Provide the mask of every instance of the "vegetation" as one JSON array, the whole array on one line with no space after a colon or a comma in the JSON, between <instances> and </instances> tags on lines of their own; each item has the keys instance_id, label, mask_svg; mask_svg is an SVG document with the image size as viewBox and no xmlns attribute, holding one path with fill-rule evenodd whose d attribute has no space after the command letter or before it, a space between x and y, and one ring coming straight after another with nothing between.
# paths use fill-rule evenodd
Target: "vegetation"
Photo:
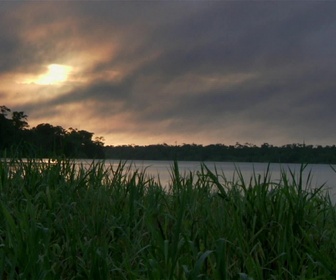
<instances>
[{"instance_id":1,"label":"vegetation","mask_svg":"<svg viewBox=\"0 0 336 280\"><path fill-rule=\"evenodd\" d=\"M18 111L11 112L11 110L5 106L0 106L0 152L4 153L8 156L15 155L19 152L22 156L47 157L54 157L58 156L84 158L103 158L104 156L102 137L97 137L92 141L93 133L83 130L79 130L71 128L67 130L59 126L55 126L45 123L40 124L35 127L28 129L27 115L23 111L17 112Z\"/></svg>"},{"instance_id":2,"label":"vegetation","mask_svg":"<svg viewBox=\"0 0 336 280\"><path fill-rule=\"evenodd\" d=\"M163 160L208 161L254 162L268 162L291 163L325 163L336 164L336 145L326 147L300 144L290 144L278 147L265 143L259 147L258 146L246 143L244 145L237 143L236 144L227 146L222 144L215 144L206 146L194 144L187 144L172 146L164 144L159 145L139 146L130 145L118 146L108 146L104 147L105 155L106 158L121 159L146 160Z\"/></svg>"},{"instance_id":3,"label":"vegetation","mask_svg":"<svg viewBox=\"0 0 336 280\"><path fill-rule=\"evenodd\" d=\"M123 162L116 169L99 161L88 166L77 165L69 160L47 161L12 159L0 162L0 279L7 279L309 279L336 279L336 270L334 263L336 256L336 210L322 187L315 190L308 189L309 182L302 179L303 166L298 174L282 175L280 183L273 183L268 172L262 177L256 173L247 183L237 169L237 180L229 180L220 172L211 172L204 164L200 172L181 175L176 161L171 170L171 181L166 189L143 172L133 171Z\"/></svg>"},{"instance_id":4,"label":"vegetation","mask_svg":"<svg viewBox=\"0 0 336 280\"><path fill-rule=\"evenodd\" d=\"M317 146L301 144L290 144L278 147L265 143L259 146L247 143L243 144L237 143L234 145L215 144L206 146L194 144L172 145L162 144L143 146L132 145L114 146L104 146L104 141L103 137L97 137L93 138L94 133L83 130L79 130L71 128L65 129L60 126L54 126L47 123L43 123L29 129L27 119L27 115L21 111L12 111L5 106L0 106L0 155L10 156L19 153L24 157L40 157L38 158L60 157L102 159L107 158L121 160L163 160L208 161L256 162L307 163L325 163L336 164L336 146Z\"/></svg>"}]
</instances>

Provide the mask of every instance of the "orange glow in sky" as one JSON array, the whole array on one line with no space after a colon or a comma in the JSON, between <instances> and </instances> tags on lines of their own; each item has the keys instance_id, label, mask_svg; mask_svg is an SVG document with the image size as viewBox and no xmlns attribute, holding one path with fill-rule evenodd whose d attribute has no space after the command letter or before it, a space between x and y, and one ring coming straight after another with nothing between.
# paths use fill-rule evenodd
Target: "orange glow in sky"
<instances>
[{"instance_id":1,"label":"orange glow in sky","mask_svg":"<svg viewBox=\"0 0 336 280\"><path fill-rule=\"evenodd\" d=\"M72 71L72 67L71 66L56 64L51 64L46 68L49 68L47 72L34 78L26 80L25 83L32 83L40 85L51 85L60 84L66 82L71 71Z\"/></svg>"},{"instance_id":2,"label":"orange glow in sky","mask_svg":"<svg viewBox=\"0 0 336 280\"><path fill-rule=\"evenodd\" d=\"M336 57L336 1L310 1L291 3L284 1L276 5L255 1L248 3L244 1L167 1L154 3L150 1L98 1L62 1L62 5L52 1L0 1L0 106L5 105L13 111L22 111L26 114L31 128L42 123L85 130L104 137L106 145L133 144L143 145L162 143L230 144L241 143L284 145L289 143L336 144L336 131L334 127L336 94L335 76L336 68L330 57Z\"/></svg>"}]
</instances>

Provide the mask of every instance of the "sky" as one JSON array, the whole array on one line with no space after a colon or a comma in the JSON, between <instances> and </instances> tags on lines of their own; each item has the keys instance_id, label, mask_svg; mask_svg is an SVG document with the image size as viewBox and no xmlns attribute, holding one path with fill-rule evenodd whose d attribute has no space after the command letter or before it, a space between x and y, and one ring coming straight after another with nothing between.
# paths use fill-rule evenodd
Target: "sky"
<instances>
[{"instance_id":1,"label":"sky","mask_svg":"<svg viewBox=\"0 0 336 280\"><path fill-rule=\"evenodd\" d=\"M336 1L79 1L0 1L0 105L5 105L13 111L23 111L27 114L30 128L43 123L93 132L95 136L104 136L105 145L196 144L230 144L242 143L282 145L294 143L303 143L317 145L334 145L336 141L336 16Z\"/></svg>"}]
</instances>

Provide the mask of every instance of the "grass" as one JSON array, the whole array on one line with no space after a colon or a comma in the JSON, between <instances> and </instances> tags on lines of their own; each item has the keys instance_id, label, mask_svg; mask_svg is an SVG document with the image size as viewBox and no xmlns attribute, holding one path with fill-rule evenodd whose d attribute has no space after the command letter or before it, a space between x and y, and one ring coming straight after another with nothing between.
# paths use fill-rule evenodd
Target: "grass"
<instances>
[{"instance_id":1,"label":"grass","mask_svg":"<svg viewBox=\"0 0 336 280\"><path fill-rule=\"evenodd\" d=\"M43 162L32 159L26 160L15 159L0 163L0 279L224 279L336 279L336 269L334 265L336 257L336 209L322 188L310 191L302 178L303 166L299 173L282 174L281 182L273 183L267 170L263 177L256 174L246 183L238 169L236 179L230 181L217 171L212 172L204 164L199 172L180 174L177 162L171 168L171 182L168 190L164 190L158 182L146 176L145 172L133 171L123 162L116 168L99 163L93 163L88 167L79 166L69 160Z\"/></svg>"}]
</instances>

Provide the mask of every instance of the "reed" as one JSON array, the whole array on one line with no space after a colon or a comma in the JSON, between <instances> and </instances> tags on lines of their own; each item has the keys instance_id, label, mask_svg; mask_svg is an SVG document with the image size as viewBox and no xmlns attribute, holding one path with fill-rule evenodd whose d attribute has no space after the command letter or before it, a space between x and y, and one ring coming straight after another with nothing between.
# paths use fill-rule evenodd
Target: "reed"
<instances>
[{"instance_id":1,"label":"reed","mask_svg":"<svg viewBox=\"0 0 336 280\"><path fill-rule=\"evenodd\" d=\"M177 161L171 167L171 181L168 189L164 189L159 182L147 176L145 171L131 171L130 165L121 162L116 169L101 162L94 162L89 166L81 166L70 160L42 161L31 159L14 159L0 162L0 279L336 279L336 270L334 264L336 257L336 211L328 195L320 188L310 190L308 181L303 181L304 164L298 173L282 174L280 182L273 182L268 171L262 176L256 174L247 182L237 169L236 178L230 180L218 171L212 172L204 164L199 172L180 174Z\"/></svg>"}]
</instances>

